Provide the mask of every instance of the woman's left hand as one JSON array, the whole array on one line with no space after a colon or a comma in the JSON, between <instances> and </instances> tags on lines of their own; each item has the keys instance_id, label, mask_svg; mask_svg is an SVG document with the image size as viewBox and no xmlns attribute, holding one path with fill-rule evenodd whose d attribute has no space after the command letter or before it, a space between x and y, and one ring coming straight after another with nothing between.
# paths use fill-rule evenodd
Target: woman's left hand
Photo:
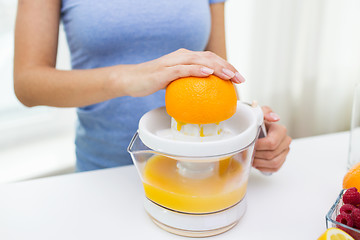
<instances>
[{"instance_id":1,"label":"woman's left hand","mask_svg":"<svg viewBox=\"0 0 360 240\"><path fill-rule=\"evenodd\" d=\"M272 112L271 108L264 106L262 108L264 115L265 124L267 131L267 136L263 138L258 139L255 146L255 155L253 163L253 167L263 172L275 172L279 170L285 161L288 153L290 149L289 146L292 139L287 135L287 131L286 127L275 123L280 120L279 116Z\"/></svg>"}]
</instances>

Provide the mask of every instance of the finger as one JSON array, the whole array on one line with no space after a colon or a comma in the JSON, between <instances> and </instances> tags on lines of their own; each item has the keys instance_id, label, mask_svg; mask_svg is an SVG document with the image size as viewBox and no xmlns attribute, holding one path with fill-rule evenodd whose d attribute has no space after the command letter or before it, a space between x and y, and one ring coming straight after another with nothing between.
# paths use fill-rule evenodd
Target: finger
<instances>
[{"instance_id":1,"label":"finger","mask_svg":"<svg viewBox=\"0 0 360 240\"><path fill-rule=\"evenodd\" d=\"M167 55L163 58L164 64L169 67L179 65L201 65L215 70L213 74L225 80L231 80L235 83L240 83L246 81L237 70L228 62L212 52L206 51L197 52L184 49L180 49Z\"/></svg>"},{"instance_id":2,"label":"finger","mask_svg":"<svg viewBox=\"0 0 360 240\"><path fill-rule=\"evenodd\" d=\"M273 112L271 108L267 106L263 106L262 109L264 115L264 119L270 122L275 122L280 120L279 114L278 116L277 114Z\"/></svg>"},{"instance_id":3,"label":"finger","mask_svg":"<svg viewBox=\"0 0 360 240\"><path fill-rule=\"evenodd\" d=\"M176 66L169 67L168 66L167 71L163 72L168 76L166 79L174 80L183 77L193 76L198 77L205 77L210 75L213 74L214 70L204 66L198 65L174 65Z\"/></svg>"},{"instance_id":4,"label":"finger","mask_svg":"<svg viewBox=\"0 0 360 240\"><path fill-rule=\"evenodd\" d=\"M231 79L232 81L233 82L237 84L239 84L245 82L245 78L238 72L235 72L235 77Z\"/></svg>"},{"instance_id":5,"label":"finger","mask_svg":"<svg viewBox=\"0 0 360 240\"><path fill-rule=\"evenodd\" d=\"M266 124L267 128L267 136L263 138L258 139L256 143L256 149L257 151L262 150L274 150L278 147L282 140L287 134L287 128L283 126L278 124L272 123L268 123Z\"/></svg>"},{"instance_id":6,"label":"finger","mask_svg":"<svg viewBox=\"0 0 360 240\"><path fill-rule=\"evenodd\" d=\"M225 66L224 66L220 63L218 65L223 67L221 68L217 66L213 66L214 70L214 75L215 75L225 80L231 80L233 83L238 84L245 82L245 78L238 72L235 69L235 72L234 72Z\"/></svg>"},{"instance_id":7,"label":"finger","mask_svg":"<svg viewBox=\"0 0 360 240\"><path fill-rule=\"evenodd\" d=\"M265 159L270 160L276 157L281 154L284 149L288 148L291 142L291 138L289 136L285 136L278 147L274 150L257 150L255 153L255 158Z\"/></svg>"},{"instance_id":8,"label":"finger","mask_svg":"<svg viewBox=\"0 0 360 240\"><path fill-rule=\"evenodd\" d=\"M277 171L281 168L284 163L286 159L286 157L290 149L291 148L286 148L281 154L275 158L271 160L267 160L263 159L255 158L253 162L253 167L257 168L258 169L268 169L273 171ZM264 170L265 172L267 171L265 170Z\"/></svg>"},{"instance_id":9,"label":"finger","mask_svg":"<svg viewBox=\"0 0 360 240\"><path fill-rule=\"evenodd\" d=\"M280 120L279 114L278 116L277 114L273 112L269 112L271 113L264 114L264 119L270 122L276 122Z\"/></svg>"},{"instance_id":10,"label":"finger","mask_svg":"<svg viewBox=\"0 0 360 240\"><path fill-rule=\"evenodd\" d=\"M272 110L269 106L262 106L261 108L264 114L264 115L273 111Z\"/></svg>"},{"instance_id":11,"label":"finger","mask_svg":"<svg viewBox=\"0 0 360 240\"><path fill-rule=\"evenodd\" d=\"M245 81L245 79L236 69L236 68L224 59L214 53L210 51L203 51L201 52L194 52L199 56L199 60L202 61L206 62L210 68L214 69L214 75L215 75L225 80L231 80L235 83L241 83Z\"/></svg>"}]
</instances>

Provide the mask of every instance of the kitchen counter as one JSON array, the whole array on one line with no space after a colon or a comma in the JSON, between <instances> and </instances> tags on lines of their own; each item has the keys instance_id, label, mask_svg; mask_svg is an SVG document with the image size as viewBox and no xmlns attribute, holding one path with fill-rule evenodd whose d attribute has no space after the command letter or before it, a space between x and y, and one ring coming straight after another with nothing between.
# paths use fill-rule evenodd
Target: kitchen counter
<instances>
[{"instance_id":1,"label":"kitchen counter","mask_svg":"<svg viewBox=\"0 0 360 240\"><path fill-rule=\"evenodd\" d=\"M0 240L45 239L57 240L90 239L157 239L187 239L169 233L157 227L149 218L143 208L143 202L144 194L141 182L134 166L128 166L109 169L64 175L16 183L0 184ZM210 239L245 239L249 240L264 239L317 239L326 228L325 221L325 216L341 190L342 179L346 171L346 166L349 136L348 132L337 133L293 140L287 161L280 171L270 176L264 176L253 168L250 176L247 195L248 201L248 207L246 213L237 225L229 231Z\"/></svg>"}]
</instances>

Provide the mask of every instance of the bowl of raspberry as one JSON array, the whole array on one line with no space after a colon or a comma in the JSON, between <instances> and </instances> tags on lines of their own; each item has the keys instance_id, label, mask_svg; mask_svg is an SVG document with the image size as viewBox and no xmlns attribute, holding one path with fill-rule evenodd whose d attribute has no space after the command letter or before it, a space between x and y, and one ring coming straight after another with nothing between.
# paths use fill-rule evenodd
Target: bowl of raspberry
<instances>
[{"instance_id":1,"label":"bowl of raspberry","mask_svg":"<svg viewBox=\"0 0 360 240\"><path fill-rule=\"evenodd\" d=\"M326 224L327 228L335 227L341 229L346 232L350 235L356 240L360 240L360 194L358 190L354 187L347 189L343 189L340 193L334 204L329 211L326 216Z\"/></svg>"}]
</instances>

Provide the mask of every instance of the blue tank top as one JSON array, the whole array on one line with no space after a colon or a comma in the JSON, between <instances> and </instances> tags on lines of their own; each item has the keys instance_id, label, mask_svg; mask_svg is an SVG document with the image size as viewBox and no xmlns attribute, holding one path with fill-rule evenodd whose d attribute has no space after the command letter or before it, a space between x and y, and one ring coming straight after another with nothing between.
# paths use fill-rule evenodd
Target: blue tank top
<instances>
[{"instance_id":1,"label":"blue tank top","mask_svg":"<svg viewBox=\"0 0 360 240\"><path fill-rule=\"evenodd\" d=\"M197 51L204 50L207 43L210 31L210 17L209 4L225 0L109 0L105 1L91 0L62 0L61 16L71 54L72 69L89 69L120 64L134 64L153 60L181 48ZM164 105L164 89L145 97L121 97L77 109L78 121L75 140L78 171L84 171L132 164L131 158L126 150L129 143L138 126L138 122L142 115L150 110Z\"/></svg>"}]
</instances>

